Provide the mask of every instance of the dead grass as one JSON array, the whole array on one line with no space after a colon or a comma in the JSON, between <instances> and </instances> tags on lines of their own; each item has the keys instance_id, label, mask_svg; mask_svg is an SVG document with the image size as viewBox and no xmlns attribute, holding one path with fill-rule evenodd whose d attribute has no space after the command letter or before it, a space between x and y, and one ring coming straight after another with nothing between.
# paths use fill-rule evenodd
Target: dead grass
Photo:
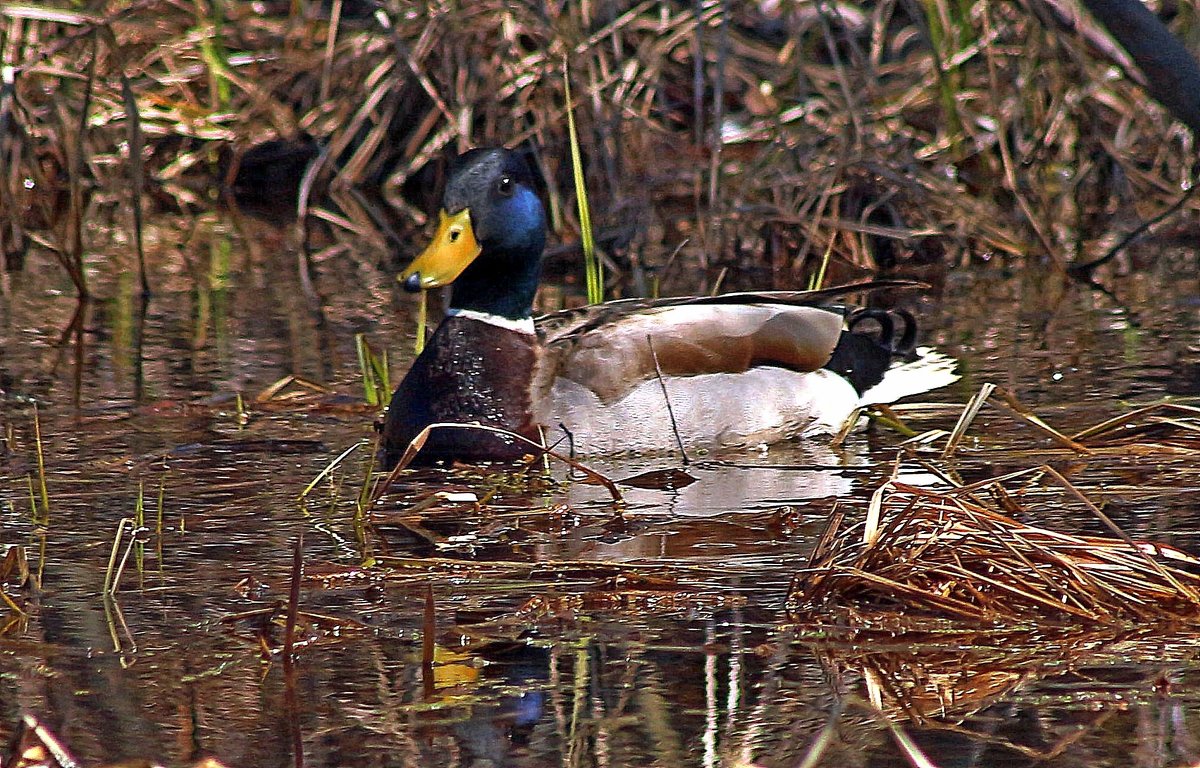
<instances>
[{"instance_id":1,"label":"dead grass","mask_svg":"<svg viewBox=\"0 0 1200 768\"><path fill-rule=\"evenodd\" d=\"M1200 613L1200 558L1165 544L1133 540L1054 467L1043 465L967 485L955 481L953 471L921 459L913 463L937 482L931 487L902 481L900 460L892 477L876 490L861 523L845 525L846 511L835 513L811 558L810 567L797 575L789 599L798 621L828 623L830 615L848 616L855 627L888 626L914 631L928 630L930 618L973 626L1063 628L1071 630L1098 625L1126 630L1193 619ZM1073 435L1073 440L1100 447L1172 452L1200 449L1195 407L1168 403L1141 408ZM1111 536L1074 535L1023 522L1053 518L1075 513L1086 516L1080 528L1099 522Z\"/></svg>"},{"instance_id":2,"label":"dead grass","mask_svg":"<svg viewBox=\"0 0 1200 768\"><path fill-rule=\"evenodd\" d=\"M445 152L480 144L532 142L547 179L555 230L566 244L577 240L563 98L564 59L569 61L587 177L595 198L598 243L613 266L634 277L632 292L645 292L672 263L706 267L686 288L703 291L728 267L727 287L803 286L829 254L828 280L838 281L906 259L954 262L992 254L1047 257L1062 265L1093 255L1172 204L1188 180L1195 145L1129 78L1111 76L1116 49L1042 26L1022 5L981 3L969 9L934 2L920 19L904 3L886 0L863 13L787 4L769 13L755 4L614 2L519 7L490 0L469 4L385 2L375 14L356 3L274 3L226 2L216 6L172 0L145 0L134 4L94 1L79 7L5 6L1 55L13 74L0 99L0 149L10 170L0 182L4 252L11 265L35 243L59 253L66 268L80 273L89 234L81 222L101 213L121 217L135 212L143 171L129 150L143 145L146 205L189 210L212 205L215 189L234 181L249 148L273 140L314 153L299 205L334 236L405 250L403 232L423 225ZM1190 201L1171 223L1194 221L1200 203ZM267 176L287 164L268 160Z\"/></svg>"}]
</instances>

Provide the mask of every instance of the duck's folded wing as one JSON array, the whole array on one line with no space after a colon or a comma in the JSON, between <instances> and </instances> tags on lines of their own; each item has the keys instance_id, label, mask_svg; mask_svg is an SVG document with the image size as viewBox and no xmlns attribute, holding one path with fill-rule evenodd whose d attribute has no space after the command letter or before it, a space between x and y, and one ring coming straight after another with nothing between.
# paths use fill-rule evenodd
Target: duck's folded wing
<instances>
[{"instance_id":1,"label":"duck's folded wing","mask_svg":"<svg viewBox=\"0 0 1200 768\"><path fill-rule=\"evenodd\" d=\"M885 290L923 288L929 286L916 281L896 279L878 279L803 291L765 291L728 293L711 296L681 296L652 299L638 298L623 299L557 311L538 317L535 322L543 344L550 345L574 335L601 329L625 317L660 308L696 305L746 305L751 304L829 307L830 302L854 295L862 296Z\"/></svg>"},{"instance_id":2,"label":"duck's folded wing","mask_svg":"<svg viewBox=\"0 0 1200 768\"><path fill-rule=\"evenodd\" d=\"M616 401L638 384L658 376L683 376L710 373L739 373L758 365L771 365L802 372L819 369L830 358L844 324L840 313L816 307L778 304L690 304L642 308L637 311L620 313L602 322L578 323L544 337L545 350L536 386L546 392L556 378L567 378L590 389L604 402Z\"/></svg>"}]
</instances>

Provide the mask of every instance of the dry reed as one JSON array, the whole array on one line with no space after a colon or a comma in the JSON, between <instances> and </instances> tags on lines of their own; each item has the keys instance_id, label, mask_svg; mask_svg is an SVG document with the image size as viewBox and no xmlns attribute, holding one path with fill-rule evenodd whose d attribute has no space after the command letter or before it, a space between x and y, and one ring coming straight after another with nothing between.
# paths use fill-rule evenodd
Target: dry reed
<instances>
[{"instance_id":1,"label":"dry reed","mask_svg":"<svg viewBox=\"0 0 1200 768\"><path fill-rule=\"evenodd\" d=\"M867 16L818 4L603 2L546 7L497 2L341 4L341 16L329 17L318 3L225 2L218 6L163 0L125 4L94 1L70 10L10 5L0 9L6 81L0 94L0 149L11 171L0 182L0 244L11 265L33 244L51 249L85 291L77 234L83 219L135 215L141 206L193 210L209 204L215 180L228 188L266 186L307 167L298 207L336 236L406 250L401 233L423 225L445 152L480 144L533 142L546 177L555 230L566 244L579 237L567 146L561 61L570 59L586 175L596 200L597 246L645 290L673 262L702 266L700 291L730 269L729 287L802 286L828 262L827 281L835 282L906 259L959 261L996 255L1048 257L1063 265L1088 258L1172 204L1188 183L1194 148L1190 135L1145 97L1133 68L1095 35L1063 35L1017 4L980 4L971 14L941 1L919 6L884 0ZM1172 221L1194 217L1200 203L1190 199Z\"/></svg>"},{"instance_id":2,"label":"dry reed","mask_svg":"<svg viewBox=\"0 0 1200 768\"><path fill-rule=\"evenodd\" d=\"M827 622L831 611L853 615L856 627L897 621L896 626L928 628L930 617L1007 628L1033 625L1066 628L1100 625L1122 628L1194 618L1200 611L1200 559L1168 545L1130 539L1058 472L1045 466L970 485L929 489L891 479L877 490L864 523L843 527L844 515L835 515L812 556L809 568L797 575L789 602L799 621ZM1019 494L1005 488L1005 483L1047 477L1116 534L1111 537L1068 534L1018 521L1011 513L1036 520L1046 512L1018 504Z\"/></svg>"}]
</instances>

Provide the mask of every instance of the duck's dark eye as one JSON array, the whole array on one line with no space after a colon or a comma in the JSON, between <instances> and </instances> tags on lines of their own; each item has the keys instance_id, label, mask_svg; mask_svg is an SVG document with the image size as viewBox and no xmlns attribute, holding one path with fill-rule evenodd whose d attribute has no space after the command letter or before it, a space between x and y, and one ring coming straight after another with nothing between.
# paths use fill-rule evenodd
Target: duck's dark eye
<instances>
[{"instance_id":1,"label":"duck's dark eye","mask_svg":"<svg viewBox=\"0 0 1200 768\"><path fill-rule=\"evenodd\" d=\"M515 190L515 186L511 177L505 176L497 180L495 187L497 193L506 197L511 196Z\"/></svg>"}]
</instances>

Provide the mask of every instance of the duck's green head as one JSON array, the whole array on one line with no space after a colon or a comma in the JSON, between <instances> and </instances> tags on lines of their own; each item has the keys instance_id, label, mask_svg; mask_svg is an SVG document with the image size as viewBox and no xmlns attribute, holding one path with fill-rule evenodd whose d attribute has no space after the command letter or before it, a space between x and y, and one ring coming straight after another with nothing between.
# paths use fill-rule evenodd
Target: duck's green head
<instances>
[{"instance_id":1,"label":"duck's green head","mask_svg":"<svg viewBox=\"0 0 1200 768\"><path fill-rule=\"evenodd\" d=\"M546 235L545 211L534 189L533 177L527 164L518 153L502 148L479 148L462 155L452 167L443 198L443 205L433 240L399 277L406 289L413 291L454 284L450 307L488 312L515 319L529 317L540 272L540 263Z\"/></svg>"}]
</instances>

